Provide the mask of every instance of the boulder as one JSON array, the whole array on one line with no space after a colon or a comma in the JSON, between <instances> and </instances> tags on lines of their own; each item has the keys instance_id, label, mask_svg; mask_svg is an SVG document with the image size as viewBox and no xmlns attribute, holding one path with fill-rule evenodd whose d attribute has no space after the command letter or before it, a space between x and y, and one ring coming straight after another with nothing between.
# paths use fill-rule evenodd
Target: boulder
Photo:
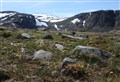
<instances>
[{"instance_id":1,"label":"boulder","mask_svg":"<svg viewBox=\"0 0 120 82\"><path fill-rule=\"evenodd\" d=\"M111 53L98 48L91 47L87 46L82 46L80 45L78 46L74 49L72 54L75 54L86 53L90 55L95 55L100 57L104 59L111 57L112 54Z\"/></svg>"},{"instance_id":2,"label":"boulder","mask_svg":"<svg viewBox=\"0 0 120 82\"><path fill-rule=\"evenodd\" d=\"M53 36L48 34L46 35L44 35L43 39L53 39Z\"/></svg>"},{"instance_id":3,"label":"boulder","mask_svg":"<svg viewBox=\"0 0 120 82\"><path fill-rule=\"evenodd\" d=\"M36 51L34 54L33 60L34 59L50 59L53 55L54 54L48 51L42 50L38 50L40 51Z\"/></svg>"}]
</instances>

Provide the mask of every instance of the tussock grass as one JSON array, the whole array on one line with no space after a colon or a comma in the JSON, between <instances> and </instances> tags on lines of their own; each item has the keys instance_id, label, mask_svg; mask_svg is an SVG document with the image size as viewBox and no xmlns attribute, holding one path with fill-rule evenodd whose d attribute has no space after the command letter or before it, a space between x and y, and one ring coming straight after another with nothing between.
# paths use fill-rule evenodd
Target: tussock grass
<instances>
[{"instance_id":1,"label":"tussock grass","mask_svg":"<svg viewBox=\"0 0 120 82\"><path fill-rule=\"evenodd\" d=\"M0 68L7 70L9 73L10 79L6 81L10 81L14 82L16 81L29 82L74 82L79 80L81 81L100 82L119 82L120 80L120 38L117 36L120 36L119 31L115 31L107 33L102 33L82 32L77 32L78 35L88 35L88 37L82 40L64 39L60 37L56 31L48 31L24 30L19 29L19 30L12 31L14 30L1 30L0 33ZM78 45L88 46L100 48L107 51L111 52L113 54L111 58L105 61L98 57L92 57L86 54L77 55L73 54L79 59L77 60L78 64L72 66L68 66L66 69L68 74L73 74L71 75L66 76L60 73L60 64L62 60L66 57L72 57L71 52ZM33 56L34 52L38 50L43 49L51 52L55 54L54 55L51 59L45 60L37 60L27 59L26 56L27 55ZM52 40L44 40L44 44L40 45L35 43L36 40L40 40L46 34L50 34L55 38ZM25 32L32 35L34 39L29 40L20 38L18 38L21 32ZM64 45L65 49L62 51L57 50L54 46L55 43L59 43ZM84 62L84 67L82 71L78 69L80 68L81 69L82 68L78 65L82 62ZM25 52L23 54L21 51L22 46L23 47L25 48ZM65 34L69 34L72 32L60 32ZM74 72L73 68L76 68L78 72ZM10 33L10 36L6 38L7 37L2 37L5 35L9 35ZM11 45L11 41L12 42L17 45ZM75 76L77 77L72 77Z\"/></svg>"}]
</instances>

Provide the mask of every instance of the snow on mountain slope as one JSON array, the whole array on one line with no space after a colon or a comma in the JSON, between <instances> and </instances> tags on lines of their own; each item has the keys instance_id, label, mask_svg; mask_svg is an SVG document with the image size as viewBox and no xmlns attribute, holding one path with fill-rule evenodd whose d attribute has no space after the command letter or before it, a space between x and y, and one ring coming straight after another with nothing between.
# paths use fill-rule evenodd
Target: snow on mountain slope
<instances>
[{"instance_id":1,"label":"snow on mountain slope","mask_svg":"<svg viewBox=\"0 0 120 82\"><path fill-rule=\"evenodd\" d=\"M15 15L17 13L1 13L0 11L0 17L1 21L7 19L7 18Z\"/></svg>"},{"instance_id":2,"label":"snow on mountain slope","mask_svg":"<svg viewBox=\"0 0 120 82\"><path fill-rule=\"evenodd\" d=\"M36 26L43 26L48 27L48 26L45 22L41 22L37 19L35 19L36 21Z\"/></svg>"},{"instance_id":3,"label":"snow on mountain slope","mask_svg":"<svg viewBox=\"0 0 120 82\"><path fill-rule=\"evenodd\" d=\"M32 15L36 17L35 18L45 22L59 22L64 20L66 20L55 16L40 14L34 14Z\"/></svg>"},{"instance_id":4,"label":"snow on mountain slope","mask_svg":"<svg viewBox=\"0 0 120 82\"><path fill-rule=\"evenodd\" d=\"M76 18L70 22L74 23L73 24L77 23L75 22L79 22L81 21L77 18Z\"/></svg>"},{"instance_id":5,"label":"snow on mountain slope","mask_svg":"<svg viewBox=\"0 0 120 82\"><path fill-rule=\"evenodd\" d=\"M56 24L54 24L54 26L56 30L60 30Z\"/></svg>"},{"instance_id":6,"label":"snow on mountain slope","mask_svg":"<svg viewBox=\"0 0 120 82\"><path fill-rule=\"evenodd\" d=\"M16 14L14 13L0 13L0 18L7 16L12 16Z\"/></svg>"},{"instance_id":7,"label":"snow on mountain slope","mask_svg":"<svg viewBox=\"0 0 120 82\"><path fill-rule=\"evenodd\" d=\"M14 12L10 12L8 13L6 12L4 13L0 12L0 25L5 24L2 22L8 19L8 18L13 16L17 13Z\"/></svg>"}]
</instances>

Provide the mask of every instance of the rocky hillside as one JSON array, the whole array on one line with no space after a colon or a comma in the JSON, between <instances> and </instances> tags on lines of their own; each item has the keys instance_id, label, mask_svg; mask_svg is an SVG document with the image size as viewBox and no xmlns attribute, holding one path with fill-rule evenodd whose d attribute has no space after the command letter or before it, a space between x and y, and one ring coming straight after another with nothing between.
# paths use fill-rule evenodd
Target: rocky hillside
<instances>
[{"instance_id":1,"label":"rocky hillside","mask_svg":"<svg viewBox=\"0 0 120 82\"><path fill-rule=\"evenodd\" d=\"M4 26L18 28L26 28L30 29L32 28L39 29L54 30L58 30L75 31L88 31L103 32L110 31L116 29L120 29L120 10L99 10L101 11L96 11L92 12L82 13L66 19L61 19L57 17L53 16L50 16L38 14L33 14L33 15L21 13L16 12L12 11L8 11L0 12L0 26Z\"/></svg>"},{"instance_id":2,"label":"rocky hillside","mask_svg":"<svg viewBox=\"0 0 120 82\"><path fill-rule=\"evenodd\" d=\"M22 28L33 29L37 29L39 27L44 27L42 26L47 27L49 26L44 22L42 22L42 21L35 18L36 17L30 14L21 13L13 11L3 11L5 12L0 12L0 26L10 27L17 28Z\"/></svg>"},{"instance_id":3,"label":"rocky hillside","mask_svg":"<svg viewBox=\"0 0 120 82\"><path fill-rule=\"evenodd\" d=\"M120 11L118 10L114 11L112 10L108 10L104 11L103 10L99 11L85 13L82 13L69 18L61 22L57 23L58 27L60 27L62 26L61 30L62 29L80 31L100 31L100 32L113 30L114 29L120 29Z\"/></svg>"},{"instance_id":4,"label":"rocky hillside","mask_svg":"<svg viewBox=\"0 0 120 82\"><path fill-rule=\"evenodd\" d=\"M29 14L20 13L12 11L3 11L5 12L0 12L0 25L9 27L20 28L35 28L36 24L36 22L34 16L33 16Z\"/></svg>"}]
</instances>

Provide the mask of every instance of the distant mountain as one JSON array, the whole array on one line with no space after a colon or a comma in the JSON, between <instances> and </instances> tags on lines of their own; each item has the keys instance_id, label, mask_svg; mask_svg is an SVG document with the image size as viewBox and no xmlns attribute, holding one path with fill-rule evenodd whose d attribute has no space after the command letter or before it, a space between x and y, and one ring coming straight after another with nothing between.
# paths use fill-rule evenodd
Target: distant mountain
<instances>
[{"instance_id":1,"label":"distant mountain","mask_svg":"<svg viewBox=\"0 0 120 82\"><path fill-rule=\"evenodd\" d=\"M2 11L4 12L0 12L0 25L3 26L9 27L20 28L36 28L36 22L34 16L29 14L14 12L16 11Z\"/></svg>"},{"instance_id":2,"label":"distant mountain","mask_svg":"<svg viewBox=\"0 0 120 82\"><path fill-rule=\"evenodd\" d=\"M114 29L120 29L120 10L114 10L116 11L112 10L102 10L98 11L92 12L83 13L76 15L65 20L55 24L58 26L59 29L59 27L64 30L79 31L92 31L101 32L110 31ZM62 25L62 28L61 27Z\"/></svg>"},{"instance_id":3,"label":"distant mountain","mask_svg":"<svg viewBox=\"0 0 120 82\"><path fill-rule=\"evenodd\" d=\"M103 32L110 31L116 29L120 29L120 10L102 10L98 11L82 13L78 14L72 17L66 19L62 19L58 17L49 15L37 14L32 14L32 15L30 14L20 13L13 11L8 11L0 12L0 26L12 27L16 28L20 28L35 29L39 29L54 30L58 30L75 31L90 31Z\"/></svg>"},{"instance_id":4,"label":"distant mountain","mask_svg":"<svg viewBox=\"0 0 120 82\"><path fill-rule=\"evenodd\" d=\"M41 21L41 20L34 18L36 17L30 14L21 13L13 11L2 11L4 12L0 12L0 26L10 27L17 28L22 28L33 29L37 29L39 27L48 27L48 25L44 22Z\"/></svg>"}]
</instances>

